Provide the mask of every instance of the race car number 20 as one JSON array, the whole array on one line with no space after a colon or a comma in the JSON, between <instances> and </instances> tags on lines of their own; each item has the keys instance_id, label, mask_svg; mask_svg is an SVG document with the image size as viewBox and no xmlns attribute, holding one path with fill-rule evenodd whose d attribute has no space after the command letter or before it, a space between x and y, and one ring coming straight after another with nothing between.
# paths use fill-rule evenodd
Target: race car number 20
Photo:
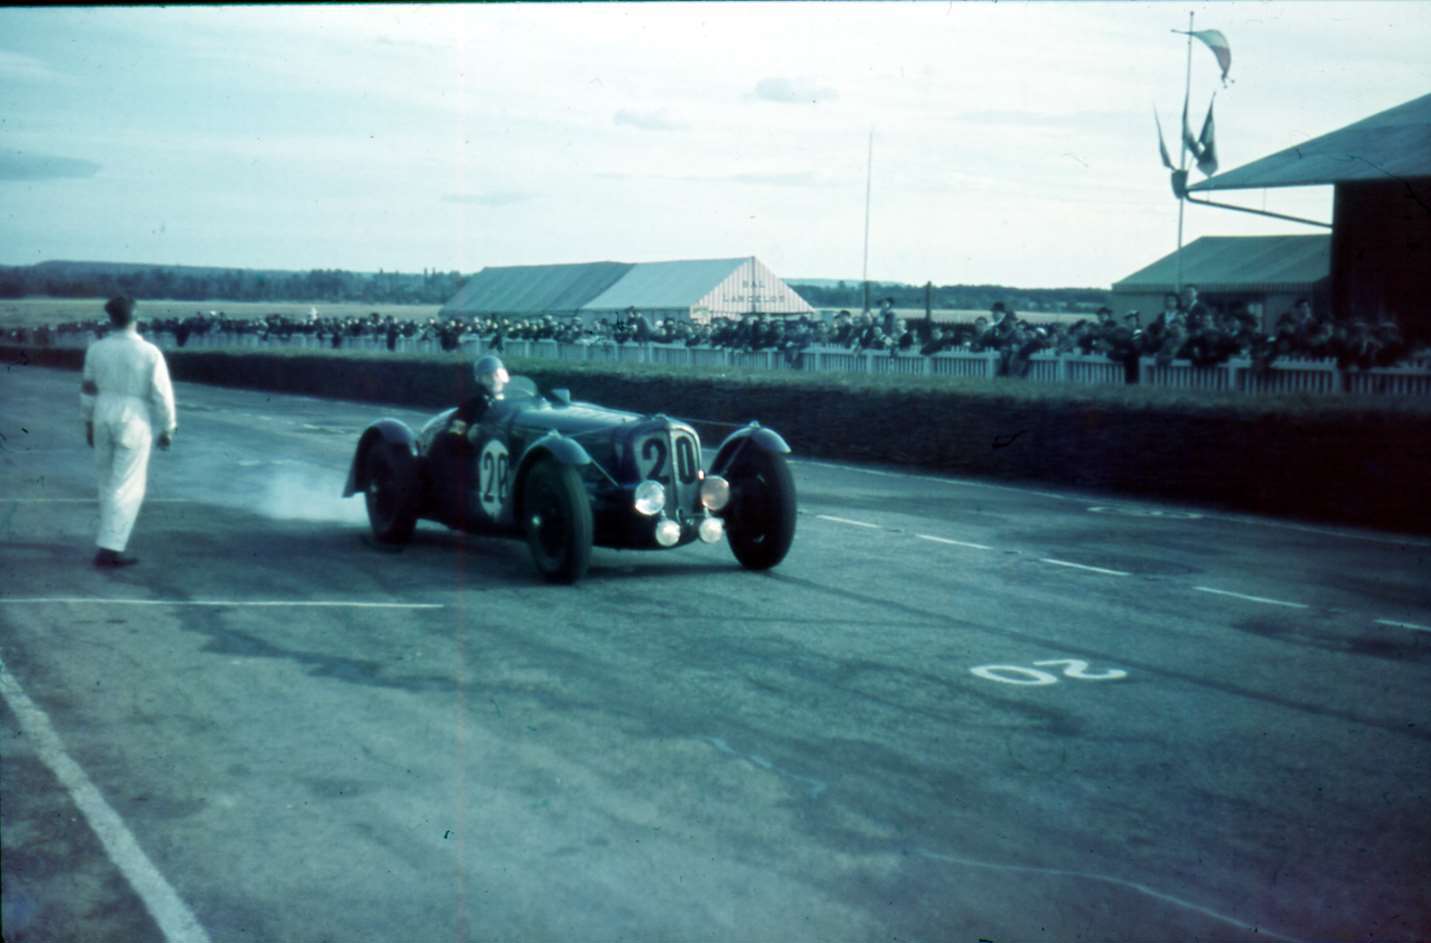
<instances>
[{"instance_id":1,"label":"race car number 20","mask_svg":"<svg viewBox=\"0 0 1431 943\"><path fill-rule=\"evenodd\" d=\"M500 440L492 439L484 448L479 459L479 500L484 513L493 518L497 516L507 500L510 490L510 463L508 450Z\"/></svg>"},{"instance_id":2,"label":"race car number 20","mask_svg":"<svg viewBox=\"0 0 1431 943\"><path fill-rule=\"evenodd\" d=\"M1006 684L1040 686L1056 684L1060 679L1055 674L1040 669L1046 667L1061 667L1063 677L1082 681L1108 681L1125 679L1128 675L1126 671L1115 668L1098 671L1090 671L1090 663L1080 659L1056 659L1032 662L1035 667L1005 664L984 665L969 669L971 673L981 678Z\"/></svg>"},{"instance_id":3,"label":"race car number 20","mask_svg":"<svg viewBox=\"0 0 1431 943\"><path fill-rule=\"evenodd\" d=\"M681 483L688 486L699 479L700 463L694 441L687 435L677 433L673 438L675 453L673 462L665 436L650 436L642 441L637 451L639 472L643 479L651 479L670 485L673 470Z\"/></svg>"}]
</instances>

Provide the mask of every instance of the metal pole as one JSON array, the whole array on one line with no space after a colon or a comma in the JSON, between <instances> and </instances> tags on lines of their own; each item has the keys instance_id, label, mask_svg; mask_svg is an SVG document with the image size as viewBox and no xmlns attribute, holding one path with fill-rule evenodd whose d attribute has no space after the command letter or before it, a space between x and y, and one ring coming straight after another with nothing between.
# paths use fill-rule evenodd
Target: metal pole
<instances>
[{"instance_id":1,"label":"metal pole","mask_svg":"<svg viewBox=\"0 0 1431 943\"><path fill-rule=\"evenodd\" d=\"M1187 127L1187 113L1190 95L1191 55L1194 12L1190 11L1187 44L1185 87L1185 97L1183 113L1183 124L1180 130L1180 150L1179 167L1180 171L1186 171L1187 144L1185 131ZM1176 281L1175 291L1180 295L1183 287L1183 259L1182 255L1184 215L1186 200L1185 195L1179 195L1179 212L1178 217Z\"/></svg>"},{"instance_id":2,"label":"metal pole","mask_svg":"<svg viewBox=\"0 0 1431 943\"><path fill-rule=\"evenodd\" d=\"M862 274L863 292L863 313L868 313L870 309L869 302L868 264L872 173L872 161L873 129L870 129L868 143L866 204L864 242L864 253Z\"/></svg>"},{"instance_id":3,"label":"metal pole","mask_svg":"<svg viewBox=\"0 0 1431 943\"><path fill-rule=\"evenodd\" d=\"M1332 224L1315 220L1230 204L1216 202L1209 200L1200 200L1187 195L1186 200L1190 203L1238 211L1283 220L1329 229L1334 229Z\"/></svg>"},{"instance_id":4,"label":"metal pole","mask_svg":"<svg viewBox=\"0 0 1431 943\"><path fill-rule=\"evenodd\" d=\"M750 267L751 273L750 290L751 314L758 314L759 307L757 303L757 282L755 264L755 256L750 256Z\"/></svg>"}]
</instances>

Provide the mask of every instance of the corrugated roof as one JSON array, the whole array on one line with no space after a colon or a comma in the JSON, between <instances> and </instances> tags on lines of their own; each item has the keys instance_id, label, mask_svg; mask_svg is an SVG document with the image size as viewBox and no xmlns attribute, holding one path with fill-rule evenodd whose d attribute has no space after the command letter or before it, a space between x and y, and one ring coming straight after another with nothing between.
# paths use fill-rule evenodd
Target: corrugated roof
<instances>
[{"instance_id":1,"label":"corrugated roof","mask_svg":"<svg viewBox=\"0 0 1431 943\"><path fill-rule=\"evenodd\" d=\"M688 260L637 264L618 281L583 306L587 310L624 310L629 307L644 308L680 308L694 305L739 267L749 261L747 257L738 259Z\"/></svg>"},{"instance_id":2,"label":"corrugated roof","mask_svg":"<svg viewBox=\"0 0 1431 943\"><path fill-rule=\"evenodd\" d=\"M1204 291L1253 290L1300 290L1330 276L1331 235L1202 237L1182 249L1182 284L1196 284ZM1177 283L1178 255L1174 252L1112 285L1114 291L1172 291Z\"/></svg>"},{"instance_id":3,"label":"corrugated roof","mask_svg":"<svg viewBox=\"0 0 1431 943\"><path fill-rule=\"evenodd\" d=\"M444 306L441 312L444 316L456 314L574 312L615 284L634 267L631 263L606 261L602 262L572 264L486 267L474 275Z\"/></svg>"},{"instance_id":4,"label":"corrugated roof","mask_svg":"<svg viewBox=\"0 0 1431 943\"><path fill-rule=\"evenodd\" d=\"M1387 180L1398 178L1431 177L1431 93L1344 127L1191 186L1190 191L1249 189L1332 184L1340 182Z\"/></svg>"}]
</instances>

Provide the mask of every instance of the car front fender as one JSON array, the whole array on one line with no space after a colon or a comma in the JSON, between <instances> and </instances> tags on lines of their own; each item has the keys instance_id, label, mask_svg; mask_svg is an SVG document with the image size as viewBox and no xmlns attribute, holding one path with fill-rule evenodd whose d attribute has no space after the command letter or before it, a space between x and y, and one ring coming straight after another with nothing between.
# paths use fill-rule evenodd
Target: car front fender
<instances>
[{"instance_id":1,"label":"car front fender","mask_svg":"<svg viewBox=\"0 0 1431 943\"><path fill-rule=\"evenodd\" d=\"M370 446L376 442L407 450L415 458L417 454L416 437L412 430L399 419L385 418L374 422L363 433L354 454L349 473L343 492L343 497L348 497L365 489L367 484L363 458Z\"/></svg>"},{"instance_id":2,"label":"car front fender","mask_svg":"<svg viewBox=\"0 0 1431 943\"><path fill-rule=\"evenodd\" d=\"M553 432L543 436L530 444L523 453L517 464L514 475L514 508L520 509L527 475L532 465L544 457L550 457L561 465L580 466L592 464L593 460L585 448L577 441Z\"/></svg>"},{"instance_id":3,"label":"car front fender","mask_svg":"<svg viewBox=\"0 0 1431 943\"><path fill-rule=\"evenodd\" d=\"M785 455L790 454L792 450L781 436L773 430L754 422L730 434L720 446L710 469L712 474L724 475L738 454L746 448L752 447L776 454Z\"/></svg>"}]
</instances>

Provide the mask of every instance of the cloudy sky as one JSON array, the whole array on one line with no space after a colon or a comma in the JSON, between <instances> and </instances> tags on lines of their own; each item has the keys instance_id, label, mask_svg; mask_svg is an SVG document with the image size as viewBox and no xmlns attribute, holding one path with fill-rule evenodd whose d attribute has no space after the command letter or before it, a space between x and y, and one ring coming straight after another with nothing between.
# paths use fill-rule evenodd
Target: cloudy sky
<instances>
[{"instance_id":1,"label":"cloudy sky","mask_svg":"<svg viewBox=\"0 0 1431 943\"><path fill-rule=\"evenodd\" d=\"M1221 166L1226 170L1431 91L1431 1L1392 3L1048 4L990 3L615 4L363 7L0 9L0 265L78 259L253 267L474 271L486 265L757 256L785 277L860 277L864 240L868 135L874 131L869 276L883 280L1104 286L1174 249L1178 213L1156 151L1155 107L1175 149L1184 86L1186 21L1224 32L1232 48L1231 84L1222 89L1212 53L1195 44L1192 63L1192 122L1196 131L1214 91ZM1188 211L1185 237L1320 230L1195 206ZM1330 188L1247 192L1234 197L1258 207L1329 220Z\"/></svg>"}]
</instances>

